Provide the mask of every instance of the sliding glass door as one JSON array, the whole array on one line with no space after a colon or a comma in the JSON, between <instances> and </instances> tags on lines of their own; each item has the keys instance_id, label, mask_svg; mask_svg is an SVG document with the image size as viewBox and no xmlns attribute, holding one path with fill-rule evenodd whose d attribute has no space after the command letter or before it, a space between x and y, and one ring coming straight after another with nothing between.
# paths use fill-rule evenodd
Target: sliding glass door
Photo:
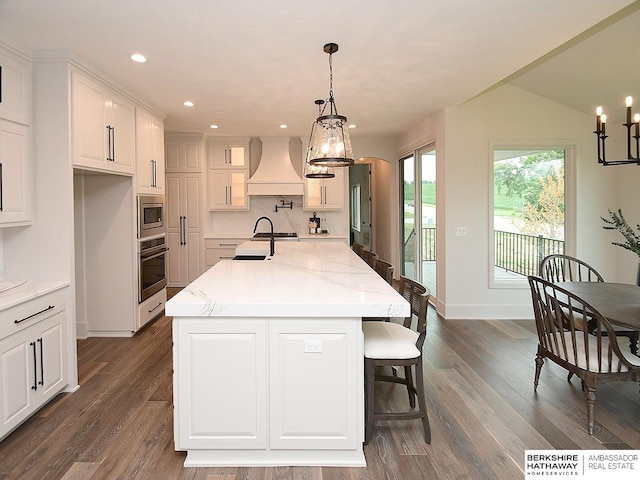
<instances>
[{"instance_id":1,"label":"sliding glass door","mask_svg":"<svg viewBox=\"0 0 640 480\"><path fill-rule=\"evenodd\" d=\"M401 225L401 266L403 275L422 283L430 289L432 294L436 296L436 155L435 144L431 144L416 150L413 154L400 159ZM414 180L420 178L420 183Z\"/></svg>"}]
</instances>

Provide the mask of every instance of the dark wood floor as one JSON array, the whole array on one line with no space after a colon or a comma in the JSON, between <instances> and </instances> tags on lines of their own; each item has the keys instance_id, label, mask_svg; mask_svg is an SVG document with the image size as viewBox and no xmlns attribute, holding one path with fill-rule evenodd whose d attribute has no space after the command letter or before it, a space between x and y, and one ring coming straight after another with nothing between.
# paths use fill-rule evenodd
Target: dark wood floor
<instances>
[{"instance_id":1,"label":"dark wood floor","mask_svg":"<svg viewBox=\"0 0 640 480\"><path fill-rule=\"evenodd\" d=\"M80 389L72 394L61 394L0 444L0 479L63 479L260 480L283 479L299 480L458 479L523 479L524 449L640 449L640 397L637 383L606 384L597 388L596 431L592 437L585 432L585 404L578 379L568 384L564 370L546 362L537 394L533 392L534 355L536 342L532 321L446 321L430 318L428 339L425 345L425 372L428 406L432 430L432 445L422 442L420 421L378 424L373 439L365 448L368 468L283 467L279 468L183 468L184 453L173 451L171 319L163 316L132 338L92 338L78 342ZM381 388L378 404L404 405L407 393L398 387L392 391Z\"/></svg>"}]
</instances>

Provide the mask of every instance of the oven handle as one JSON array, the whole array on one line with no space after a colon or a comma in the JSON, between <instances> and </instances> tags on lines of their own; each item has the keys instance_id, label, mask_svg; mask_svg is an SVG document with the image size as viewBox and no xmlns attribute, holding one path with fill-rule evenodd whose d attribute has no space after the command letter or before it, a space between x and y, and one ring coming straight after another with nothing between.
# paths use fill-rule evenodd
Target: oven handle
<instances>
[{"instance_id":1,"label":"oven handle","mask_svg":"<svg viewBox=\"0 0 640 480\"><path fill-rule=\"evenodd\" d=\"M167 248L163 248L160 250L154 250L153 252L147 253L141 253L140 256L141 260L147 260L152 259L165 254L169 249Z\"/></svg>"}]
</instances>

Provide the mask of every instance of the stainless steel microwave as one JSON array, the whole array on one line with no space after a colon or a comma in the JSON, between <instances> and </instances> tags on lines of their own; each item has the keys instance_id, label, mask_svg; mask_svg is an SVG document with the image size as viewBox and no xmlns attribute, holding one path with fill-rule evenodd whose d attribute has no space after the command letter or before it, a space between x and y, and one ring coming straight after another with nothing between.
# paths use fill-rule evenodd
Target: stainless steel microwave
<instances>
[{"instance_id":1,"label":"stainless steel microwave","mask_svg":"<svg viewBox=\"0 0 640 480\"><path fill-rule=\"evenodd\" d=\"M157 235L166 233L165 222L165 201L164 197L158 196L144 196L138 196L138 238L141 239Z\"/></svg>"}]
</instances>

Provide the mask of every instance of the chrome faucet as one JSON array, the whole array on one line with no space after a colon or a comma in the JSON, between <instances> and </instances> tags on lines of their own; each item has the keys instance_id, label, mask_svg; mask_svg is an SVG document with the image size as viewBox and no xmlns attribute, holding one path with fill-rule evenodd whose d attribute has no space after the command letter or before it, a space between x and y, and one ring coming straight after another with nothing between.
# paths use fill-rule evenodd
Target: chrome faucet
<instances>
[{"instance_id":1,"label":"chrome faucet","mask_svg":"<svg viewBox=\"0 0 640 480\"><path fill-rule=\"evenodd\" d=\"M272 222L268 217L264 216L261 216L263 217L258 218L255 224L253 231L253 233L256 233L256 230L259 223L263 219L268 221L270 225L270 256L273 256L275 252L274 228Z\"/></svg>"}]
</instances>

